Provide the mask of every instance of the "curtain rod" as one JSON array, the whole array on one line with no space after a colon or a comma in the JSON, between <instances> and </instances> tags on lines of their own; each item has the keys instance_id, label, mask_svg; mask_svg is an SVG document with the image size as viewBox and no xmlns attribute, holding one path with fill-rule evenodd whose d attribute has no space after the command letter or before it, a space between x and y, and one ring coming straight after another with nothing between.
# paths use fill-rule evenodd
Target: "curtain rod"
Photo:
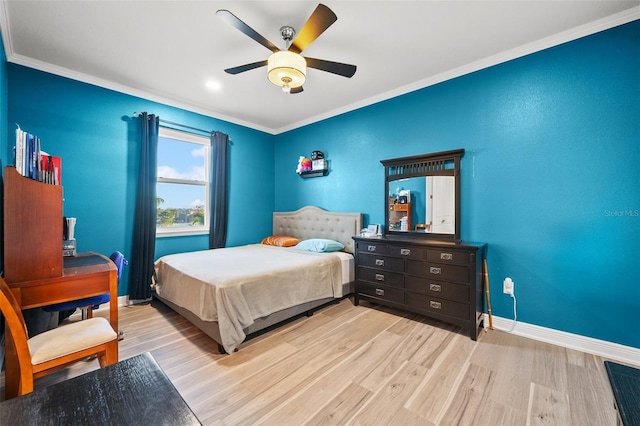
<instances>
[{"instance_id":1,"label":"curtain rod","mask_svg":"<svg viewBox=\"0 0 640 426\"><path fill-rule=\"evenodd\" d=\"M178 123L167 120L161 119L159 119L159 122L165 124L171 125L173 126L177 126L188 129L204 133L211 135L214 131L205 130ZM140 113L136 112L133 113L134 117L138 117ZM170 128L172 127L166 126L161 126L164 127Z\"/></svg>"}]
</instances>

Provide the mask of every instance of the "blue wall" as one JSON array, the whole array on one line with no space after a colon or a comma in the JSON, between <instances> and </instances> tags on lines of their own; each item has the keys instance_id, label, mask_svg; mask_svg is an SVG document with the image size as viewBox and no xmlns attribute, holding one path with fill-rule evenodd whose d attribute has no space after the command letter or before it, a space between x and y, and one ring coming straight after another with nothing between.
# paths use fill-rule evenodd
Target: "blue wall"
<instances>
[{"instance_id":1,"label":"blue wall","mask_svg":"<svg viewBox=\"0 0 640 426\"><path fill-rule=\"evenodd\" d=\"M512 300L501 292L501 282L507 276L514 278L520 321L640 348L640 335L633 329L640 321L640 286L634 257L640 236L640 72L640 22L635 22L273 137L272 136L208 117L10 64L0 66L0 83L9 80L8 113L2 111L7 95L0 85L0 123L12 123L0 137L0 159L7 164L14 122L42 138L46 150L63 157L66 215L78 217L78 249L108 253L118 249L129 255L135 195L139 129L129 118L134 111L149 111L169 120L228 133L232 141L229 246L255 242L271 231L271 211L292 210L311 203L330 210L364 212L366 223L383 223L385 198L382 159L460 148L467 150L462 162L462 237L466 240L487 242L493 314L511 319ZM329 176L303 180L295 174L298 157L321 149L330 163ZM158 239L157 255L206 248L206 237ZM256 159L275 158L271 166ZM127 281L119 289L126 295Z\"/></svg>"},{"instance_id":2,"label":"blue wall","mask_svg":"<svg viewBox=\"0 0 640 426\"><path fill-rule=\"evenodd\" d=\"M274 209L273 164L274 136L219 120L16 65L8 64L8 76L10 83L8 123L19 123L22 129L40 136L43 150L63 158L64 215L77 217L76 237L79 251L95 251L108 254L118 249L130 258L138 170L140 133L139 120L130 118L134 112L148 111L168 120L186 124L197 128L219 130L230 135L230 185L228 246L257 242L272 231L271 214ZM206 249L208 245L208 236L157 238L157 257L168 253ZM127 294L129 275L125 272L119 291L120 295ZM14 135L12 127L5 134Z\"/></svg>"},{"instance_id":3,"label":"blue wall","mask_svg":"<svg viewBox=\"0 0 640 426\"><path fill-rule=\"evenodd\" d=\"M520 321L640 348L640 278L636 259L640 228L640 22L634 22L336 117L279 135L276 146L276 210L291 210L310 203L332 210L364 212L367 223L384 222L384 170L379 160L460 148L467 150L462 162L462 239L487 243L493 315L513 318L512 300L502 293L502 280L508 276L514 280ZM330 175L320 178L301 180L294 172L298 155L309 155L314 150L322 150L330 163Z\"/></svg>"}]
</instances>

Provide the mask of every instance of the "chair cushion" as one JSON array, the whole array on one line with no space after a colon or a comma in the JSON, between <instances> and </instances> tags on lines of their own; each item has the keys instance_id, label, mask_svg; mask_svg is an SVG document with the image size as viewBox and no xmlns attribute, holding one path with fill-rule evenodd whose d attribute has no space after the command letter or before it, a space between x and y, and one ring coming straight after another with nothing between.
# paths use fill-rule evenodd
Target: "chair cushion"
<instances>
[{"instance_id":1,"label":"chair cushion","mask_svg":"<svg viewBox=\"0 0 640 426\"><path fill-rule=\"evenodd\" d=\"M31 361L33 365L41 363L81 350L117 339L117 334L111 327L110 323L102 316L93 318L64 325L28 339L28 344L31 355Z\"/></svg>"}]
</instances>

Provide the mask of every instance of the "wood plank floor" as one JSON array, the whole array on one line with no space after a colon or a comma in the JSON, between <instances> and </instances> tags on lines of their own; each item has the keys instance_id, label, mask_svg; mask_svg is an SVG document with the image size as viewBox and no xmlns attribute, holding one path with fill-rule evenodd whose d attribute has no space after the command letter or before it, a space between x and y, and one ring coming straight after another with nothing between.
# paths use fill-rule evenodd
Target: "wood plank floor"
<instances>
[{"instance_id":1,"label":"wood plank floor","mask_svg":"<svg viewBox=\"0 0 640 426\"><path fill-rule=\"evenodd\" d=\"M120 343L120 359L124 359L150 351L204 425L593 425L616 425L616 418L612 395L601 358L497 331L484 332L476 343L457 328L418 316L373 305L353 306L350 299L318 310L312 317L303 317L246 342L232 355L220 355L214 342L187 321L159 302L120 308L120 325L127 335ZM81 363L36 381L36 389L97 368L97 361Z\"/></svg>"}]
</instances>

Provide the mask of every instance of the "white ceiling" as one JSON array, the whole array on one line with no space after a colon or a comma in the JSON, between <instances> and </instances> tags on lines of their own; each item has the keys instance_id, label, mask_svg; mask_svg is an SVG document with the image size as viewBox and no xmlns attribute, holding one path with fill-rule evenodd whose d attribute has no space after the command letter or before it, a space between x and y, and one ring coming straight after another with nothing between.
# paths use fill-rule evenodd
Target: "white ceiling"
<instances>
[{"instance_id":1,"label":"white ceiling","mask_svg":"<svg viewBox=\"0 0 640 426\"><path fill-rule=\"evenodd\" d=\"M291 25L298 31L318 4L314 1L71 1L14 1L1 1L0 27L8 61L197 112L275 134L555 45L640 18L640 0L562 1L325 1L338 17L337 21L302 53L306 56L358 65L357 73L350 79L309 68L303 94L287 95L267 80L264 66L235 76L227 74L222 69L267 59L271 52L217 17L216 10L227 9L282 49L286 48L278 31L282 25ZM218 85L217 89L208 89L207 84Z\"/></svg>"}]
</instances>

